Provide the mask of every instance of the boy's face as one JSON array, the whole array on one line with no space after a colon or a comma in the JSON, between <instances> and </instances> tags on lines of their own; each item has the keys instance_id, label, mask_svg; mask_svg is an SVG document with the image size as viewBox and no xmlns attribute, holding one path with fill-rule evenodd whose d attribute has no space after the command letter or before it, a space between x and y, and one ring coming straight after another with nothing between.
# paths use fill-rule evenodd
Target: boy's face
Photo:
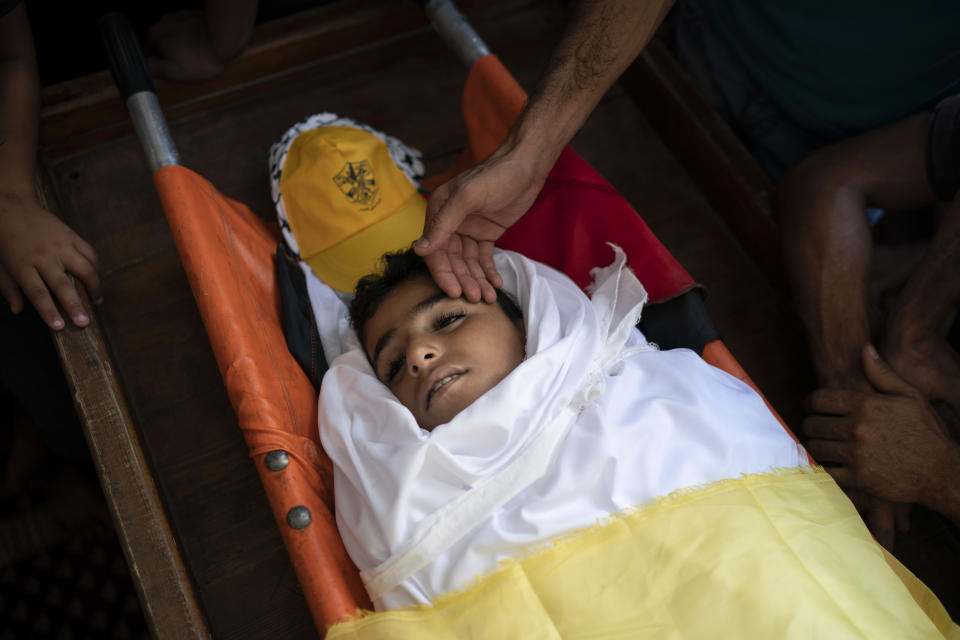
<instances>
[{"instance_id":1,"label":"boy's face","mask_svg":"<svg viewBox=\"0 0 960 640\"><path fill-rule=\"evenodd\" d=\"M430 430L447 422L500 381L522 361L524 356L524 339L522 330L511 322L497 303L470 303L463 299L453 299L446 296L428 276L410 278L392 290L366 324L366 342L363 346L372 362L377 376L413 414L421 427Z\"/></svg>"}]
</instances>

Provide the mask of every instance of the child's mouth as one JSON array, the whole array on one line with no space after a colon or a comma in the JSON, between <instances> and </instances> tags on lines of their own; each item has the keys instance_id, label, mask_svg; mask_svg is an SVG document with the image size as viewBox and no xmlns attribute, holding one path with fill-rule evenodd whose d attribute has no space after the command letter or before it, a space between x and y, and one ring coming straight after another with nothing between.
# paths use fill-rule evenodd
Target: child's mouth
<instances>
[{"instance_id":1,"label":"child's mouth","mask_svg":"<svg viewBox=\"0 0 960 640\"><path fill-rule=\"evenodd\" d=\"M461 376L465 373L467 373L463 371L449 374L438 380L433 384L428 393L426 399L426 409L429 410L432 398L437 392L441 392L447 385Z\"/></svg>"}]
</instances>

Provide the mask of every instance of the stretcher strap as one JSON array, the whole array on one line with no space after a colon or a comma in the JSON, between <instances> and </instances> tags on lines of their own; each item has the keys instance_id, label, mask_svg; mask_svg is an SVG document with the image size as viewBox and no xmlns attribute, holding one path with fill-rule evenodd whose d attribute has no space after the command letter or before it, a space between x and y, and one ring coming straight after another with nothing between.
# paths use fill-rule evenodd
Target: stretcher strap
<instances>
[{"instance_id":1,"label":"stretcher strap","mask_svg":"<svg viewBox=\"0 0 960 640\"><path fill-rule=\"evenodd\" d=\"M273 258L278 236L246 207L222 196L208 181L181 166L167 166L155 172L154 180L227 390L251 455L254 459L318 627L349 616L369 602L355 567L346 555L332 515L332 476L330 463L319 447L315 390L288 350L282 330ZM313 519L307 529L295 530L286 523L287 512L294 506L307 506ZM285 450L292 461L282 473L265 469L262 456L275 449Z\"/></svg>"}]
</instances>

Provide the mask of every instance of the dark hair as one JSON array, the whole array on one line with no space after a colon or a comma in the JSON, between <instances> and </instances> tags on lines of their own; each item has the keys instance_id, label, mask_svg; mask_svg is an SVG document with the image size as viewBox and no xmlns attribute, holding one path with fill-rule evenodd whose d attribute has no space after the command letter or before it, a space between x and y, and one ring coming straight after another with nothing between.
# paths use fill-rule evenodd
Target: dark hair
<instances>
[{"instance_id":1,"label":"dark hair","mask_svg":"<svg viewBox=\"0 0 960 640\"><path fill-rule=\"evenodd\" d=\"M381 272L365 276L358 281L354 297L349 306L349 313L352 325L359 338L361 346L365 351L365 325L373 316L385 298L400 284L415 277L432 278L424 259L411 249L384 254L381 259L383 267ZM498 288L496 291L498 304L509 320L515 324L520 324L524 318L517 304L509 294Z\"/></svg>"}]
</instances>

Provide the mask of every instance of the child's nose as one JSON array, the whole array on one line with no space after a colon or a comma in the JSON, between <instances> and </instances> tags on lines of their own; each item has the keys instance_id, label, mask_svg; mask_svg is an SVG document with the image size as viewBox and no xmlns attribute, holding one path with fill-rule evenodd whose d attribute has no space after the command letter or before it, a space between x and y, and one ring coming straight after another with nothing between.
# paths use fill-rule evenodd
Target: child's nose
<instances>
[{"instance_id":1,"label":"child's nose","mask_svg":"<svg viewBox=\"0 0 960 640\"><path fill-rule=\"evenodd\" d=\"M411 344L407 357L407 364L412 374L418 375L429 369L438 355L438 350L435 345L423 343Z\"/></svg>"}]
</instances>

